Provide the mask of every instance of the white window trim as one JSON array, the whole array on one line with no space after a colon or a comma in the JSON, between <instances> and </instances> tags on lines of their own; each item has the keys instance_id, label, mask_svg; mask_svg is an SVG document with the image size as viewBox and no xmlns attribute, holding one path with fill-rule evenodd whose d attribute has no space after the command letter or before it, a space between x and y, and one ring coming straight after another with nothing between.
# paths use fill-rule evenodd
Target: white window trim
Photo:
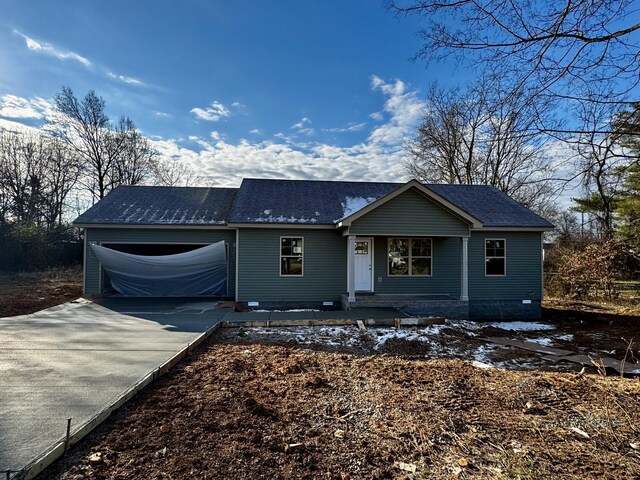
<instances>
[{"instance_id":1,"label":"white window trim","mask_svg":"<svg viewBox=\"0 0 640 480\"><path fill-rule=\"evenodd\" d=\"M506 238L484 238L484 248L485 252L484 257L484 262L485 272L484 270L485 277L496 277L501 278L507 276L507 243ZM504 258L504 274L487 274L487 258ZM487 241L504 241L504 256L500 257L494 257L496 256L488 257L487 254Z\"/></svg>"},{"instance_id":2,"label":"white window trim","mask_svg":"<svg viewBox=\"0 0 640 480\"><path fill-rule=\"evenodd\" d=\"M416 277L420 278L431 277L433 276L433 237L402 237L394 236L392 237L387 237L387 258L386 262L387 266L387 277L392 278L399 278ZM391 239L408 240L409 243L408 248L409 271L407 275L394 275L390 273L389 264L389 244ZM427 257L420 256L415 258L429 258L430 262L430 274L427 275L425 274L420 275L411 273L411 261L413 257L411 253L411 241L415 239L418 240L429 239L431 243L431 255Z\"/></svg>"},{"instance_id":3,"label":"white window trim","mask_svg":"<svg viewBox=\"0 0 640 480\"><path fill-rule=\"evenodd\" d=\"M305 248L306 242L304 236L292 235L283 235L285 236L280 236L278 248L279 248L278 256L279 260L278 268L279 276L286 278L300 278L304 276L304 266ZM302 273L298 275L294 274L282 274L282 257L290 257L282 254L282 240L286 238L297 239L302 239Z\"/></svg>"}]
</instances>

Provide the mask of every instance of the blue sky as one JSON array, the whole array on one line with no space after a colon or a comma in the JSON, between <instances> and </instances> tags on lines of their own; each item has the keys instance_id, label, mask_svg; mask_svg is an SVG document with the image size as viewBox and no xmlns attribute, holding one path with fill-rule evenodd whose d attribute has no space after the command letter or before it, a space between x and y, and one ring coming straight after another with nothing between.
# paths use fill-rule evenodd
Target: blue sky
<instances>
[{"instance_id":1,"label":"blue sky","mask_svg":"<svg viewBox=\"0 0 640 480\"><path fill-rule=\"evenodd\" d=\"M410 61L420 46L417 19L394 17L379 0L307 1L112 1L104 2L3 0L0 24L0 126L19 122L38 127L46 118L51 98L66 84L79 96L92 89L105 98L111 116L129 115L164 157L186 162L221 185L237 185L243 176L356 180L397 180L402 178L403 142L416 131L422 107L421 94L433 80L448 84L464 81L465 73L445 66Z\"/></svg>"}]
</instances>

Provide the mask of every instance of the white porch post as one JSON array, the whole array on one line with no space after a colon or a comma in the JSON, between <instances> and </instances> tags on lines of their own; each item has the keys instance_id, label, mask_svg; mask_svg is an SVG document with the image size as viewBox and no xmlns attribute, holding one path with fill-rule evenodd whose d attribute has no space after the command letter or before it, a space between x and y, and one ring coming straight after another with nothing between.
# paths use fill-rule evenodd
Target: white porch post
<instances>
[{"instance_id":1,"label":"white porch post","mask_svg":"<svg viewBox=\"0 0 640 480\"><path fill-rule=\"evenodd\" d=\"M356 235L349 235L347 245L348 252L347 253L347 278L348 300L350 302L355 302L356 298L355 297L355 243Z\"/></svg>"},{"instance_id":2,"label":"white porch post","mask_svg":"<svg viewBox=\"0 0 640 480\"><path fill-rule=\"evenodd\" d=\"M460 301L469 301L468 292L468 237L461 237L462 243L461 266L461 292Z\"/></svg>"}]
</instances>

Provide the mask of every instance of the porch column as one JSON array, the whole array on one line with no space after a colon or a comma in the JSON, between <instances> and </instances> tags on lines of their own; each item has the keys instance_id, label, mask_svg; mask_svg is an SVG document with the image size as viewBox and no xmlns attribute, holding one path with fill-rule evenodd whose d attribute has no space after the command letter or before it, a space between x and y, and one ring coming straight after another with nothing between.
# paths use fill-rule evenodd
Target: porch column
<instances>
[{"instance_id":1,"label":"porch column","mask_svg":"<svg viewBox=\"0 0 640 480\"><path fill-rule=\"evenodd\" d=\"M355 302L356 298L355 297L355 243L356 235L349 235L347 245L348 252L347 253L347 280L348 298L349 302Z\"/></svg>"},{"instance_id":2,"label":"porch column","mask_svg":"<svg viewBox=\"0 0 640 480\"><path fill-rule=\"evenodd\" d=\"M460 301L469 301L468 292L468 237L461 237L462 242L461 263L461 292Z\"/></svg>"}]
</instances>

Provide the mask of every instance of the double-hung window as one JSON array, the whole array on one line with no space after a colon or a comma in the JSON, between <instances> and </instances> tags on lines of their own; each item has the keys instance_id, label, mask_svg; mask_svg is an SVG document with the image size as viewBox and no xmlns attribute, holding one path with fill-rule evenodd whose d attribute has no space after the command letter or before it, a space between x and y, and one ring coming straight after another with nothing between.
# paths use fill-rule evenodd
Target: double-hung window
<instances>
[{"instance_id":1,"label":"double-hung window","mask_svg":"<svg viewBox=\"0 0 640 480\"><path fill-rule=\"evenodd\" d=\"M280 244L280 276L303 276L303 258L304 254L303 249L303 237L281 237Z\"/></svg>"},{"instance_id":2,"label":"double-hung window","mask_svg":"<svg viewBox=\"0 0 640 480\"><path fill-rule=\"evenodd\" d=\"M388 274L391 276L430 276L432 272L432 242L431 238L389 238L388 243Z\"/></svg>"},{"instance_id":3,"label":"double-hung window","mask_svg":"<svg viewBox=\"0 0 640 480\"><path fill-rule=\"evenodd\" d=\"M485 239L485 276L506 276L506 243L505 239Z\"/></svg>"}]
</instances>

